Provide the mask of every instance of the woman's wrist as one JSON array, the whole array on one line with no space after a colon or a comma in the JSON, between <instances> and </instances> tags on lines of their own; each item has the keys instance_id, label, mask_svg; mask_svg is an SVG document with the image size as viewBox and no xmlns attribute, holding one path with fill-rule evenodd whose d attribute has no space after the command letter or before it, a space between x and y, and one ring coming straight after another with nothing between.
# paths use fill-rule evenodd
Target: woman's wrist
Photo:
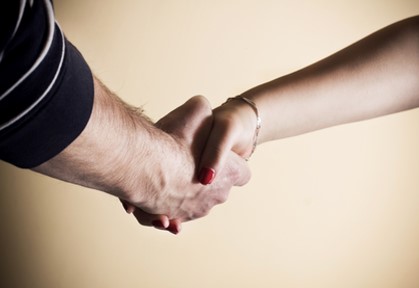
<instances>
[{"instance_id":1,"label":"woman's wrist","mask_svg":"<svg viewBox=\"0 0 419 288\"><path fill-rule=\"evenodd\" d=\"M228 131L227 138L230 138L231 144L231 150L243 158L249 158L254 150L255 136L255 132L257 128L257 121L254 109L246 102L237 98L230 98L226 102L214 110L214 115L215 121L219 121L221 123L225 123L231 127Z\"/></svg>"},{"instance_id":2,"label":"woman's wrist","mask_svg":"<svg viewBox=\"0 0 419 288\"><path fill-rule=\"evenodd\" d=\"M254 120L255 118L256 128L255 126L252 142L252 147L249 155L245 157L247 161L250 157L251 157L255 150L258 143L258 137L261 126L261 122L262 122L260 117L258 108L254 101L242 95L240 95L235 97L229 98L228 97L227 102L234 101L240 101L243 103L247 104L253 111L255 115Z\"/></svg>"}]
</instances>

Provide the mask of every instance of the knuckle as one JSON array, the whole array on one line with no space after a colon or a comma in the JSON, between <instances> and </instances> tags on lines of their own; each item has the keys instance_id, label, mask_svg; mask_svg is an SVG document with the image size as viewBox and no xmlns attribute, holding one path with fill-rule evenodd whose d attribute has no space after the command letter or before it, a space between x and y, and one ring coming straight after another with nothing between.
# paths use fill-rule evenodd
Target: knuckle
<instances>
[{"instance_id":1,"label":"knuckle","mask_svg":"<svg viewBox=\"0 0 419 288\"><path fill-rule=\"evenodd\" d=\"M226 192L220 193L219 194L216 200L216 204L221 204L226 202L228 198L228 191L224 191Z\"/></svg>"}]
</instances>

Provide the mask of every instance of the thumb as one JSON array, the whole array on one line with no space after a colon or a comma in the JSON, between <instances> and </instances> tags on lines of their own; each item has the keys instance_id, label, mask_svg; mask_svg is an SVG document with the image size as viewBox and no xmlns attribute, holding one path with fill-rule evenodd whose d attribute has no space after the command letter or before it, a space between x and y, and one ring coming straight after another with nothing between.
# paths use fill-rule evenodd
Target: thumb
<instances>
[{"instance_id":1,"label":"thumb","mask_svg":"<svg viewBox=\"0 0 419 288\"><path fill-rule=\"evenodd\" d=\"M190 145L194 144L198 149L200 153L208 136L209 131L211 127L212 116L212 111L208 100L202 96L194 96L187 101L182 105L178 107L159 120L156 124L156 126L166 132L175 136Z\"/></svg>"},{"instance_id":2,"label":"thumb","mask_svg":"<svg viewBox=\"0 0 419 288\"><path fill-rule=\"evenodd\" d=\"M201 184L207 185L211 183L215 179L215 175L219 173L222 170L230 151L232 150L233 142L231 137L231 132L227 124L226 126L224 122L220 122L215 120L206 144L201 156L201 161L200 161L198 178Z\"/></svg>"}]
</instances>

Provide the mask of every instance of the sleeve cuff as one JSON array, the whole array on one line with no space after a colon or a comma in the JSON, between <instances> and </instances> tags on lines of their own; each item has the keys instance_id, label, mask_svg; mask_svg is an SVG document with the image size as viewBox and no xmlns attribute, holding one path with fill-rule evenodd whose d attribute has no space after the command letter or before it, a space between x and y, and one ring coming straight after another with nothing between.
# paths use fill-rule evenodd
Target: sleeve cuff
<instances>
[{"instance_id":1,"label":"sleeve cuff","mask_svg":"<svg viewBox=\"0 0 419 288\"><path fill-rule=\"evenodd\" d=\"M79 51L66 39L58 39L65 45L63 62L56 80L46 96L25 117L0 132L0 159L22 168L33 168L52 158L66 148L72 141L78 137L85 127L90 117L93 105L94 90L92 73ZM42 71L37 72L38 76L50 72ZM25 93L31 93L30 89Z\"/></svg>"}]
</instances>

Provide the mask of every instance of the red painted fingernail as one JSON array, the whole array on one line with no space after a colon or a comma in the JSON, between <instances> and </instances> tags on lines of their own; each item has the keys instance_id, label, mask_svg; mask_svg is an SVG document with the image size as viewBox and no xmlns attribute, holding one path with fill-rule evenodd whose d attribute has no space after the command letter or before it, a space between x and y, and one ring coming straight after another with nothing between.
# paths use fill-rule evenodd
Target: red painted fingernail
<instances>
[{"instance_id":1,"label":"red painted fingernail","mask_svg":"<svg viewBox=\"0 0 419 288\"><path fill-rule=\"evenodd\" d=\"M201 184L206 185L211 184L214 179L215 175L215 170L211 168L204 168L206 167L202 168L199 174L198 179Z\"/></svg>"},{"instance_id":2,"label":"red painted fingernail","mask_svg":"<svg viewBox=\"0 0 419 288\"><path fill-rule=\"evenodd\" d=\"M177 235L180 231L178 229L176 226L177 225L171 225L166 229L173 234Z\"/></svg>"}]
</instances>

